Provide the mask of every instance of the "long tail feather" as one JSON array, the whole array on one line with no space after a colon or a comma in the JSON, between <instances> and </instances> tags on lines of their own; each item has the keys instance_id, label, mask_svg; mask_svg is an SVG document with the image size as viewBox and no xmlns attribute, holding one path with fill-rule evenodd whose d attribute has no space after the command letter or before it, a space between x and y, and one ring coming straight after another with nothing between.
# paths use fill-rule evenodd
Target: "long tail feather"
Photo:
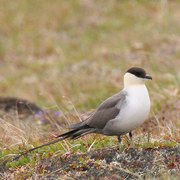
<instances>
[{"instance_id":1,"label":"long tail feather","mask_svg":"<svg viewBox=\"0 0 180 180\"><path fill-rule=\"evenodd\" d=\"M27 154L33 151L46 146L50 145L63 140L68 138L72 136L72 134L76 132L77 131L79 130L74 130L70 131L59 136L56 137L62 137L58 139L48 143L44 144L40 146L38 146L29 150L25 151L27 152L22 153L13 159L12 161L17 160L22 156Z\"/></svg>"},{"instance_id":2,"label":"long tail feather","mask_svg":"<svg viewBox=\"0 0 180 180\"><path fill-rule=\"evenodd\" d=\"M46 146L50 145L63 140L67 138L64 138L66 137L62 138L56 140L42 145L31 149L26 151L27 152L22 153L18 156L13 159L12 161L17 160L22 156L27 154L33 151Z\"/></svg>"},{"instance_id":3,"label":"long tail feather","mask_svg":"<svg viewBox=\"0 0 180 180\"><path fill-rule=\"evenodd\" d=\"M27 152L22 153L13 159L12 160L12 161L17 160L22 156L27 154L33 151L46 146L50 145L63 140L68 138L75 139L76 139L86 134L93 133L91 132L95 131L90 128L89 130L89 127L83 127L80 129L75 129L60 135L55 138L60 138L58 139L53 141L42 145L31 149L26 151Z\"/></svg>"}]
</instances>

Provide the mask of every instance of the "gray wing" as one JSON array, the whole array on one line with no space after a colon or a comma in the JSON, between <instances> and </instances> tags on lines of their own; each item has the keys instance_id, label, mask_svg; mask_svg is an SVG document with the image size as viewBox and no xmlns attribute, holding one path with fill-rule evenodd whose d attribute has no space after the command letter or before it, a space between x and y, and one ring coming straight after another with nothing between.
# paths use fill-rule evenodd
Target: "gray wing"
<instances>
[{"instance_id":1,"label":"gray wing","mask_svg":"<svg viewBox=\"0 0 180 180\"><path fill-rule=\"evenodd\" d=\"M95 112L94 114L84 121L70 126L67 128L72 129L76 129L80 128L84 126L88 126L92 128L103 129L107 123L109 121L113 119L119 114L121 107L122 106L117 106L119 107L115 106L120 102L120 104L125 104L126 102L126 93L123 91L122 91L118 93L109 98L103 102Z\"/></svg>"}]
</instances>

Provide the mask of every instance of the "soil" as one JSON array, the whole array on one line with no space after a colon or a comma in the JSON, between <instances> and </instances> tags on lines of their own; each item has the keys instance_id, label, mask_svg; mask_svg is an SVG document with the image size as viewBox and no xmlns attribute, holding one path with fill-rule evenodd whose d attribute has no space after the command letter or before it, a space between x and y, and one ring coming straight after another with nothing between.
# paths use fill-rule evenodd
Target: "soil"
<instances>
[{"instance_id":1,"label":"soil","mask_svg":"<svg viewBox=\"0 0 180 180\"><path fill-rule=\"evenodd\" d=\"M40 162L37 167L37 172L41 177L42 171L46 173L42 177L46 179L54 179L54 180L59 178L64 179L127 179L150 179L160 177L165 175L165 174L173 176L174 179L180 177L180 147L171 147L173 148L165 147L160 148L150 149L128 149L121 153L118 149L106 149L95 151L91 153L79 154L66 154L62 157L56 157L44 160Z\"/></svg>"}]
</instances>

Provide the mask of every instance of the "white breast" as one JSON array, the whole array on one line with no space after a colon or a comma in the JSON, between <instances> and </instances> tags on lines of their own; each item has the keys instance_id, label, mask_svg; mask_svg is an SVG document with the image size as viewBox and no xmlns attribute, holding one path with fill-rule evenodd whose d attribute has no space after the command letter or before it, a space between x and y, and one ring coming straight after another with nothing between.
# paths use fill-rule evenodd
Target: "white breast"
<instances>
[{"instance_id":1,"label":"white breast","mask_svg":"<svg viewBox=\"0 0 180 180\"><path fill-rule=\"evenodd\" d=\"M150 109L150 100L149 95L147 89L145 85L138 85L130 88L124 89L127 93L126 102L127 102L125 107L120 110L120 112L116 117L116 125L121 133L121 134L125 134L131 131L141 125L146 119L149 113Z\"/></svg>"}]
</instances>

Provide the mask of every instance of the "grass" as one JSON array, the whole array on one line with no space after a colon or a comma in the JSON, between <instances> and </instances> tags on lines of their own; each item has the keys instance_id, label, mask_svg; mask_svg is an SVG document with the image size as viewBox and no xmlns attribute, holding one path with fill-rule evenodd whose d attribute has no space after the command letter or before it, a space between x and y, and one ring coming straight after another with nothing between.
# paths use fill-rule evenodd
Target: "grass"
<instances>
[{"instance_id":1,"label":"grass","mask_svg":"<svg viewBox=\"0 0 180 180\"><path fill-rule=\"evenodd\" d=\"M179 121L180 115L179 111L180 107L180 68L179 9L180 3L176 1L161 0L155 1L138 0L134 1L95 1L91 0L87 1L74 0L62 1L49 1L35 0L27 1L17 0L13 2L2 0L0 15L1 26L0 47L0 86L1 96L13 96L23 98L32 101L47 111L62 112L61 116L55 118L65 120L68 125L80 121L79 115L83 120L88 114L83 114L97 108L102 101L121 90L123 86L123 73L132 66L141 66L153 77L153 82L146 82L150 93L152 107L149 119L144 125L133 132L136 148L148 148L177 146L180 141L180 125ZM14 115L3 114L0 123L0 145L0 155L2 159L49 141L56 135L65 131L64 126L51 123L55 127L37 125L40 117L31 117L25 121L21 121L18 114ZM117 148L118 144L116 138L90 135L76 141L66 141L38 150L39 153L51 154L58 153L63 154L76 152L81 153L90 152L107 147ZM31 167L36 166L36 159L37 153L33 153L17 162L7 165L8 167L25 166ZM124 149L129 148L129 139L123 138ZM19 177L32 176L23 172ZM46 119L55 119L53 112L51 117Z\"/></svg>"}]
</instances>

